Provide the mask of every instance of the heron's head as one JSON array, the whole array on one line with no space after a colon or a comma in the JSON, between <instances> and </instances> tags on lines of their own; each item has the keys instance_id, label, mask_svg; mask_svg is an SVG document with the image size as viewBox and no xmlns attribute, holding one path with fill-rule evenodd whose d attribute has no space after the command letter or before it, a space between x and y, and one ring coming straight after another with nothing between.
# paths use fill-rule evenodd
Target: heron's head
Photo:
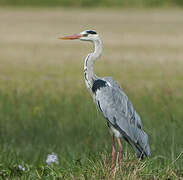
<instances>
[{"instance_id":1,"label":"heron's head","mask_svg":"<svg viewBox=\"0 0 183 180\"><path fill-rule=\"evenodd\" d=\"M85 41L94 41L98 39L99 37L99 36L95 31L91 30L86 30L82 32L81 33L72 35L66 36L61 37L60 39L67 40L73 40L77 39Z\"/></svg>"}]
</instances>

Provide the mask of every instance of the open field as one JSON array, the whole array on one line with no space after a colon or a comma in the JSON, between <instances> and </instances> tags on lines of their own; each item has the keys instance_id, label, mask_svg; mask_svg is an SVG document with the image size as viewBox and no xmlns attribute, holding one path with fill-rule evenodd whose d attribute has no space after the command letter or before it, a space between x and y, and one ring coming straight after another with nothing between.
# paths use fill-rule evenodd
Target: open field
<instances>
[{"instance_id":1,"label":"open field","mask_svg":"<svg viewBox=\"0 0 183 180\"><path fill-rule=\"evenodd\" d=\"M82 9L26 9L0 8L0 139L0 177L4 178L36 179L58 177L65 179L109 179L109 173L111 157L111 137L108 131L105 121L97 111L90 95L85 87L83 75L83 65L85 57L92 49L91 43L76 41L61 41L57 38L62 35L77 33L86 29L95 29L101 36L103 40L103 56L95 65L95 73L100 76L112 76L120 85L126 93L142 119L144 129L149 136L152 153L150 158L140 162L136 159L129 145L123 142L124 160L121 172L117 172L115 179L165 179L169 178L174 179L183 178L183 142L182 138L183 130L183 70L183 13L180 9L154 10L141 10L129 9L116 11L101 9L92 10ZM45 162L47 154L55 151L59 158L59 165L52 167L48 167ZM26 168L24 173L17 169L18 163Z\"/></svg>"},{"instance_id":2,"label":"open field","mask_svg":"<svg viewBox=\"0 0 183 180\"><path fill-rule=\"evenodd\" d=\"M116 0L77 0L78 1L72 0L26 0L0 0L0 6L4 6L31 7L77 7L109 7L107 8L115 7L119 8L126 7L134 7L139 8L146 7L150 8L155 7L182 7L183 5L183 4L182 0L139 0L130 0L126 1Z\"/></svg>"}]
</instances>

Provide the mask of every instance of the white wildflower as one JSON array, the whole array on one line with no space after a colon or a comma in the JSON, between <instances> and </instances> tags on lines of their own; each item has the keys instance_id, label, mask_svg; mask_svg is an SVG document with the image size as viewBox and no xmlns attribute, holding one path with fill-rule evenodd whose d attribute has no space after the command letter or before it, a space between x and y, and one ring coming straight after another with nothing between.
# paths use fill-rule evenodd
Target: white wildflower
<instances>
[{"instance_id":1,"label":"white wildflower","mask_svg":"<svg viewBox=\"0 0 183 180\"><path fill-rule=\"evenodd\" d=\"M18 169L22 171L25 171L25 168L20 165L18 165Z\"/></svg>"},{"instance_id":2,"label":"white wildflower","mask_svg":"<svg viewBox=\"0 0 183 180\"><path fill-rule=\"evenodd\" d=\"M59 163L58 160L58 156L57 158L56 154L52 153L50 154L48 154L46 162L49 166L52 162L53 163L58 164Z\"/></svg>"}]
</instances>

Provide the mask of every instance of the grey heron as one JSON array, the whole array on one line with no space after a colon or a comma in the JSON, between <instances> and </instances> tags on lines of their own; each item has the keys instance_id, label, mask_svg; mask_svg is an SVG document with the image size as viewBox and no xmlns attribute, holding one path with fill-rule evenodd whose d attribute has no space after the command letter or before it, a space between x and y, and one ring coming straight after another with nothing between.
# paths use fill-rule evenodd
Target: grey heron
<instances>
[{"instance_id":1,"label":"grey heron","mask_svg":"<svg viewBox=\"0 0 183 180\"><path fill-rule=\"evenodd\" d=\"M115 136L117 140L119 152L118 163L120 168L122 153L122 145L120 140L122 136L132 147L136 153L137 157L141 159L145 156L149 156L151 153L147 134L143 130L140 116L137 114L127 96L115 81L110 77L99 77L94 74L93 67L95 61L101 56L102 50L102 42L100 37L95 31L91 30L85 30L83 32L69 36L64 36L59 39L70 40L78 39L84 41L89 41L93 43L94 47L94 51L87 56L84 63L84 77L86 85L95 102L98 109L100 111L107 121L107 124L112 135L112 170L115 166L116 155L115 144Z\"/></svg>"}]
</instances>

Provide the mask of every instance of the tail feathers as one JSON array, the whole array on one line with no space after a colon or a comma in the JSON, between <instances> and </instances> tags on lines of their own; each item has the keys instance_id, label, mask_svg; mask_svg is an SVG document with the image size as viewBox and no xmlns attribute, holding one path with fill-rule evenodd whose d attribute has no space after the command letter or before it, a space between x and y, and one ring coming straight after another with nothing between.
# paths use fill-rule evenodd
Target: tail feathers
<instances>
[{"instance_id":1,"label":"tail feathers","mask_svg":"<svg viewBox=\"0 0 183 180\"><path fill-rule=\"evenodd\" d=\"M141 130L140 134L136 142L137 143L133 142L129 143L131 144L134 150L135 151L138 158L143 159L144 156L146 156L146 157L151 155L150 147L148 142L148 138L147 134L143 131Z\"/></svg>"},{"instance_id":2,"label":"tail feathers","mask_svg":"<svg viewBox=\"0 0 183 180\"><path fill-rule=\"evenodd\" d=\"M118 125L114 126L113 124L114 128L115 128L120 131L120 132L123 136L126 141L130 144L136 153L137 157L143 159L144 156L146 156L146 157L151 155L150 147L148 141L148 137L146 133L140 128L137 128L137 126L133 132L135 133L131 133L131 136L127 135L127 133L121 129Z\"/></svg>"},{"instance_id":3,"label":"tail feathers","mask_svg":"<svg viewBox=\"0 0 183 180\"><path fill-rule=\"evenodd\" d=\"M133 148L136 153L136 155L139 159L143 159L144 158L144 154L143 153L140 149L135 146L135 144L131 143L132 148Z\"/></svg>"}]
</instances>

